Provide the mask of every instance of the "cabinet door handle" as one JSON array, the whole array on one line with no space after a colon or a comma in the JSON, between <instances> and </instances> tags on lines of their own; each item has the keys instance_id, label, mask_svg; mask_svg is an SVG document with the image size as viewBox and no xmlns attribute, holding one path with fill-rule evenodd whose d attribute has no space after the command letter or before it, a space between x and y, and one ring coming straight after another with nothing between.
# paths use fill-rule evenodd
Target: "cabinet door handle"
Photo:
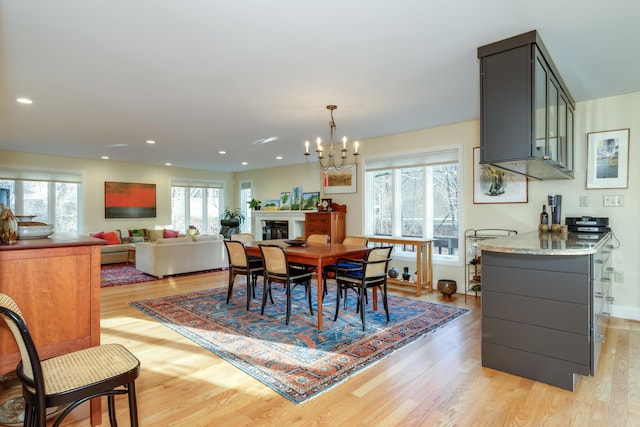
<instances>
[{"instance_id":1,"label":"cabinet door handle","mask_svg":"<svg viewBox=\"0 0 640 427\"><path fill-rule=\"evenodd\" d=\"M601 315L603 317L609 318L611 317L611 313L607 312L602 312Z\"/></svg>"},{"instance_id":2,"label":"cabinet door handle","mask_svg":"<svg viewBox=\"0 0 640 427\"><path fill-rule=\"evenodd\" d=\"M597 259L596 261L595 259L595 263L599 264L603 264L605 262L601 259Z\"/></svg>"},{"instance_id":3,"label":"cabinet door handle","mask_svg":"<svg viewBox=\"0 0 640 427\"><path fill-rule=\"evenodd\" d=\"M605 335L601 334L596 334L595 337L595 341L599 343L605 343Z\"/></svg>"},{"instance_id":4,"label":"cabinet door handle","mask_svg":"<svg viewBox=\"0 0 640 427\"><path fill-rule=\"evenodd\" d=\"M615 297L608 297L605 299L609 302L613 302L615 301Z\"/></svg>"},{"instance_id":5,"label":"cabinet door handle","mask_svg":"<svg viewBox=\"0 0 640 427\"><path fill-rule=\"evenodd\" d=\"M594 297L597 298L603 298L604 294L604 292L598 291L596 292L594 292Z\"/></svg>"}]
</instances>

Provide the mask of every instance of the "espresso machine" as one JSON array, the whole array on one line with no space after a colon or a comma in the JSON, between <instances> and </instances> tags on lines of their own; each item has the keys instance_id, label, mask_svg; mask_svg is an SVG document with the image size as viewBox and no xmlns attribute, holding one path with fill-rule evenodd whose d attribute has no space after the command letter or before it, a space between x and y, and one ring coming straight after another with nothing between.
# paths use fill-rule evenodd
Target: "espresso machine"
<instances>
[{"instance_id":1,"label":"espresso machine","mask_svg":"<svg viewBox=\"0 0 640 427\"><path fill-rule=\"evenodd\" d=\"M561 213L562 195L548 195L548 203L550 210L551 225L556 224L561 225Z\"/></svg>"}]
</instances>

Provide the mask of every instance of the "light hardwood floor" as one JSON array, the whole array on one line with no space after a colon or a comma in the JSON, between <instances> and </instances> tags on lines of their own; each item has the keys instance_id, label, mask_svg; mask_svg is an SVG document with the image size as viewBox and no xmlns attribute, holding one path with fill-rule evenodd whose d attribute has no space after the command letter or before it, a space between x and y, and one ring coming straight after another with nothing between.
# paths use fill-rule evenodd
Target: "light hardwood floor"
<instances>
[{"instance_id":1,"label":"light hardwood floor","mask_svg":"<svg viewBox=\"0 0 640 427\"><path fill-rule=\"evenodd\" d=\"M295 405L264 385L220 358L132 308L126 303L142 299L226 285L227 272L166 279L150 283L106 288L101 291L102 343L118 342L124 344L141 360L142 372L137 382L138 407L141 427L184 426L415 426L640 426L640 322L612 318L597 375L581 379L576 392L570 392L540 383L482 367L480 361L480 305L472 296L466 305L472 312L397 352L325 393L303 404ZM88 405L84 405L67 418L65 426L88 426ZM119 396L117 402L119 425L128 425L127 402ZM435 292L420 297L427 301L443 302L442 294ZM463 295L457 295L446 304L465 306ZM3 389L0 402L17 389ZM109 425L106 411L103 416L103 425ZM394 291L409 298L410 292Z\"/></svg>"}]
</instances>

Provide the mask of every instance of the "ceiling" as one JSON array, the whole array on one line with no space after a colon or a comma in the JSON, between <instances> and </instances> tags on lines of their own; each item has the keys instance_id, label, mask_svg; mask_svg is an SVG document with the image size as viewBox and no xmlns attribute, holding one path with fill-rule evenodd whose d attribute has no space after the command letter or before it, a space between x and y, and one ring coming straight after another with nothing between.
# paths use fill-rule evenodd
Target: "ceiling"
<instances>
[{"instance_id":1,"label":"ceiling","mask_svg":"<svg viewBox=\"0 0 640 427\"><path fill-rule=\"evenodd\" d=\"M536 1L476 0L329 0L310 2L295 0L257 1L179 0L60 0L48 2L0 0L0 149L96 159L103 156L122 161L231 172L304 162L304 140L329 139L327 104L335 104L336 136L359 140L465 121L479 118L479 86L477 52L478 47L537 28L576 102L640 91L640 24L640 2L631 0L540 0ZM18 96L33 99L31 106L16 103ZM366 143L359 148L366 155Z\"/></svg>"}]
</instances>

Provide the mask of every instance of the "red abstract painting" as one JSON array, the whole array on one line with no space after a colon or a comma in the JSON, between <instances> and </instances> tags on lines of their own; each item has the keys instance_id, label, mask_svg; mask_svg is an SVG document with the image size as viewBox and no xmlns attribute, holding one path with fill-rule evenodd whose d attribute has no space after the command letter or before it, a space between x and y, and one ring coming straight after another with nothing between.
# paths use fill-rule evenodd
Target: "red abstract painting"
<instances>
[{"instance_id":1,"label":"red abstract painting","mask_svg":"<svg viewBox=\"0 0 640 427\"><path fill-rule=\"evenodd\" d=\"M105 218L156 218L156 184L127 183L112 182L105 182Z\"/></svg>"}]
</instances>

